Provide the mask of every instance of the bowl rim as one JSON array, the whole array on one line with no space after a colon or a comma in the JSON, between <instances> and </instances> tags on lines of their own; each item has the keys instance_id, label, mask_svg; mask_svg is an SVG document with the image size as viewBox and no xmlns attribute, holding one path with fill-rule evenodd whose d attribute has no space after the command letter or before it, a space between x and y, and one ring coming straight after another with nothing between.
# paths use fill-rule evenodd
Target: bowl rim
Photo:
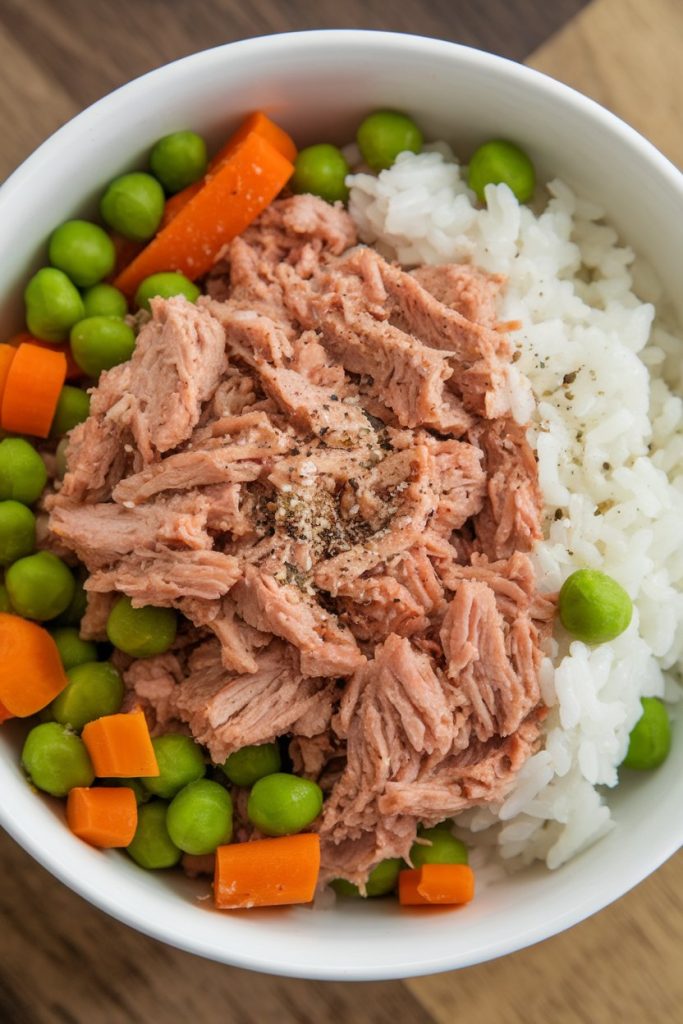
<instances>
[{"instance_id":1,"label":"bowl rim","mask_svg":"<svg viewBox=\"0 0 683 1024\"><path fill-rule=\"evenodd\" d=\"M228 52L250 51L257 60L285 51L295 40L314 47L317 42L362 48L418 51L495 72L505 78L528 82L563 103L579 108L584 116L636 149L683 199L683 172L628 123L582 93L534 69L503 57L457 43L419 35L356 29L315 29L247 38L201 50L154 69L113 90L71 118L42 143L0 186L0 214L33 175L41 174L71 135L131 104L144 93L152 79L158 88L166 81L193 74L194 68L218 65ZM453 954L414 960L408 951L405 959L388 967L365 965L350 970L344 966L303 963L293 949L285 948L280 962L266 962L255 953L234 947L226 956L212 941L171 933L162 925L145 917L137 905L122 903L87 875L79 876L38 840L19 814L11 812L0 801L0 825L49 872L97 908L141 932L182 950L242 968L314 980L388 980L431 974L481 963L532 945L573 926L613 902L651 874L678 850L683 840L683 818L677 836L674 832L628 872L611 872L602 879L599 893L579 894L571 907L549 914L521 931L512 939L492 939L485 948L472 949L464 956Z\"/></svg>"}]
</instances>

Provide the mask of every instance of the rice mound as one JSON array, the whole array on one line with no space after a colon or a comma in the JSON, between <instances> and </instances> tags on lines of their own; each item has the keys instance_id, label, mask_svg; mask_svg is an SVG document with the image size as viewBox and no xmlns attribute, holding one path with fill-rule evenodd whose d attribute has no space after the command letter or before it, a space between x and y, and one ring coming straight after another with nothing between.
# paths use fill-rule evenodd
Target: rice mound
<instances>
[{"instance_id":1,"label":"rice mound","mask_svg":"<svg viewBox=\"0 0 683 1024\"><path fill-rule=\"evenodd\" d=\"M653 304L659 297L653 276L604 220L604 211L554 179L534 207L521 206L506 185L486 186L486 207L481 209L448 145L439 142L420 155L401 154L393 167L377 176L361 173L350 176L350 212L364 241L406 266L466 261L508 278L500 300L499 320L523 323L509 335L519 354L517 368L529 378L537 401L528 436L536 451L545 506L544 538L533 554L541 590L555 591L576 568L600 568L621 582L635 602L631 627L614 642L593 648L562 635L559 626L542 669L543 697L550 710L545 724L545 746L526 763L503 804L465 812L456 820L471 843L493 848L513 868L540 858L554 869L607 832L613 825L609 805L598 787L615 787L631 730L640 716L642 695L677 701L683 657L683 402L674 391L683 391L683 341Z\"/></svg>"}]
</instances>

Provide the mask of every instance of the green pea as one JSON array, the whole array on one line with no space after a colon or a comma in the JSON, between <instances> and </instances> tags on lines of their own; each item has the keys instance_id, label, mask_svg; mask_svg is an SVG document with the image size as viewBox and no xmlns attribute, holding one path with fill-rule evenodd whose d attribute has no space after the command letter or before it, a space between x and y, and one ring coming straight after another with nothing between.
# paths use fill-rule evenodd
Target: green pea
<instances>
[{"instance_id":1,"label":"green pea","mask_svg":"<svg viewBox=\"0 0 683 1024\"><path fill-rule=\"evenodd\" d=\"M174 296L183 295L191 302L195 302L200 293L200 289L183 274L175 272L159 272L144 279L139 286L135 295L135 303L140 308L151 311L150 299L154 297L170 298Z\"/></svg>"},{"instance_id":2,"label":"green pea","mask_svg":"<svg viewBox=\"0 0 683 1024\"><path fill-rule=\"evenodd\" d=\"M73 327L70 334L71 349L74 359L81 369L90 376L96 378L102 372L130 359L135 347L135 334L132 328L122 320L106 316L95 316L82 320Z\"/></svg>"},{"instance_id":3,"label":"green pea","mask_svg":"<svg viewBox=\"0 0 683 1024\"><path fill-rule=\"evenodd\" d=\"M122 787L129 788L133 791L137 805L145 804L151 799L151 795L144 787L139 779L133 778L104 778L99 780L101 785L107 787Z\"/></svg>"},{"instance_id":4,"label":"green pea","mask_svg":"<svg viewBox=\"0 0 683 1024\"><path fill-rule=\"evenodd\" d=\"M106 316L122 318L128 313L128 304L126 298L122 292L112 285L105 283L100 283L92 286L83 293L84 318L90 318L96 316Z\"/></svg>"},{"instance_id":5,"label":"green pea","mask_svg":"<svg viewBox=\"0 0 683 1024\"><path fill-rule=\"evenodd\" d=\"M611 577L597 570L581 569L571 574L564 583L559 594L559 613L562 624L568 632L587 644L598 644L613 640L627 628L632 618L632 602L626 591Z\"/></svg>"},{"instance_id":6,"label":"green pea","mask_svg":"<svg viewBox=\"0 0 683 1024\"><path fill-rule=\"evenodd\" d=\"M54 231L49 240L48 253L50 263L63 272L79 287L84 288L94 285L113 271L116 260L115 248L111 239L103 229L97 225L83 220L72 220L64 223Z\"/></svg>"},{"instance_id":7,"label":"green pea","mask_svg":"<svg viewBox=\"0 0 683 1024\"><path fill-rule=\"evenodd\" d=\"M67 566L56 556L49 552L41 551L18 560L11 565L5 576L5 582L13 608L20 616L41 621L47 621L62 613L69 605L74 595L75 583L73 575Z\"/></svg>"},{"instance_id":8,"label":"green pea","mask_svg":"<svg viewBox=\"0 0 683 1024\"><path fill-rule=\"evenodd\" d=\"M671 749L671 728L666 708L658 698L641 698L643 714L631 731L627 753L622 763L624 767L637 770L649 770L659 767L666 759Z\"/></svg>"},{"instance_id":9,"label":"green pea","mask_svg":"<svg viewBox=\"0 0 683 1024\"><path fill-rule=\"evenodd\" d=\"M373 170L378 171L391 167L399 154L405 151L418 153L422 150L423 140L422 132L412 119L399 112L388 110L374 112L364 119L357 131L357 142L364 160Z\"/></svg>"},{"instance_id":10,"label":"green pea","mask_svg":"<svg viewBox=\"0 0 683 1024\"><path fill-rule=\"evenodd\" d=\"M52 267L39 270L30 280L24 292L26 312L26 322L29 330L35 337L48 342L57 343L66 339L72 326L83 318L83 304L79 291L63 271Z\"/></svg>"},{"instance_id":11,"label":"green pea","mask_svg":"<svg viewBox=\"0 0 683 1024\"><path fill-rule=\"evenodd\" d=\"M67 452L69 443L69 439L65 437L60 440L57 446L55 453L56 471L57 480L63 480L68 471L67 456Z\"/></svg>"},{"instance_id":12,"label":"green pea","mask_svg":"<svg viewBox=\"0 0 683 1024\"><path fill-rule=\"evenodd\" d=\"M232 801L229 792L217 782L205 779L200 779L189 784L179 791L170 804L167 816L167 828L174 843L187 854L202 855L214 852L218 846L229 843L232 837L233 826Z\"/></svg>"},{"instance_id":13,"label":"green pea","mask_svg":"<svg viewBox=\"0 0 683 1024\"><path fill-rule=\"evenodd\" d=\"M428 829L418 828L418 836L431 841L431 846L414 843L410 851L410 859L415 869L425 864L468 864L468 851L466 846L441 825Z\"/></svg>"},{"instance_id":14,"label":"green pea","mask_svg":"<svg viewBox=\"0 0 683 1024\"><path fill-rule=\"evenodd\" d=\"M227 777L233 784L238 786L249 787L263 777L280 771L281 765L280 751L276 742L266 744L245 746L229 755L222 768Z\"/></svg>"},{"instance_id":15,"label":"green pea","mask_svg":"<svg viewBox=\"0 0 683 1024\"><path fill-rule=\"evenodd\" d=\"M43 460L30 443L21 438L6 438L0 442L0 500L12 499L29 506L39 498L47 481L47 472Z\"/></svg>"},{"instance_id":16,"label":"green pea","mask_svg":"<svg viewBox=\"0 0 683 1024\"><path fill-rule=\"evenodd\" d=\"M150 170L162 184L168 193L175 193L202 178L207 168L207 147L202 137L192 131L185 130L172 133L160 139L154 146L150 155Z\"/></svg>"},{"instance_id":17,"label":"green pea","mask_svg":"<svg viewBox=\"0 0 683 1024\"><path fill-rule=\"evenodd\" d=\"M78 578L75 581L74 594L67 608L55 618L51 625L56 627L59 626L78 626L87 608L87 595L84 589L82 579Z\"/></svg>"},{"instance_id":18,"label":"green pea","mask_svg":"<svg viewBox=\"0 0 683 1024\"><path fill-rule=\"evenodd\" d=\"M0 565L7 565L33 552L35 547L36 524L34 515L26 505L13 500L0 501Z\"/></svg>"},{"instance_id":19,"label":"green pea","mask_svg":"<svg viewBox=\"0 0 683 1024\"><path fill-rule=\"evenodd\" d=\"M133 609L130 598L121 596L113 606L107 621L107 634L110 641L114 646L135 658L144 658L163 653L168 650L175 640L177 623L176 613L172 609L147 606Z\"/></svg>"},{"instance_id":20,"label":"green pea","mask_svg":"<svg viewBox=\"0 0 683 1024\"><path fill-rule=\"evenodd\" d=\"M249 795L247 810L248 819L267 836L281 836L299 832L312 823L321 811L323 798L321 788L314 781L283 773L275 773L262 778L255 783Z\"/></svg>"},{"instance_id":21,"label":"green pea","mask_svg":"<svg viewBox=\"0 0 683 1024\"><path fill-rule=\"evenodd\" d=\"M174 844L169 835L166 822L168 804L157 799L138 808L138 822L134 838L126 850L135 862L145 869L154 870L172 867L178 863L183 852Z\"/></svg>"},{"instance_id":22,"label":"green pea","mask_svg":"<svg viewBox=\"0 0 683 1024\"><path fill-rule=\"evenodd\" d=\"M84 390L66 384L60 392L50 432L52 437L57 437L65 434L78 424L84 421L89 416L90 398Z\"/></svg>"},{"instance_id":23,"label":"green pea","mask_svg":"<svg viewBox=\"0 0 683 1024\"><path fill-rule=\"evenodd\" d=\"M12 609L7 590L4 584L0 584L0 612L11 613Z\"/></svg>"},{"instance_id":24,"label":"green pea","mask_svg":"<svg viewBox=\"0 0 683 1024\"><path fill-rule=\"evenodd\" d=\"M479 147L472 156L468 170L468 184L481 202L485 201L485 186L489 184L507 184L521 204L532 198L535 187L535 173L533 165L528 156L513 143L503 140L492 140Z\"/></svg>"},{"instance_id":25,"label":"green pea","mask_svg":"<svg viewBox=\"0 0 683 1024\"><path fill-rule=\"evenodd\" d=\"M73 667L67 672L68 684L52 703L52 711L56 721L79 731L89 722L106 715L116 714L120 710L123 699L124 689L120 673L108 662L91 661Z\"/></svg>"},{"instance_id":26,"label":"green pea","mask_svg":"<svg viewBox=\"0 0 683 1024\"><path fill-rule=\"evenodd\" d=\"M373 868L368 877L366 884L366 897L370 898L383 896L393 892L397 884L399 872L404 865L400 858L390 858L382 861ZM331 884L336 893L341 896L356 898L361 895L359 887L345 879L338 878L334 880Z\"/></svg>"},{"instance_id":27,"label":"green pea","mask_svg":"<svg viewBox=\"0 0 683 1024\"><path fill-rule=\"evenodd\" d=\"M190 737L180 734L169 734L152 739L159 771L159 776L140 779L142 784L151 794L170 800L185 786L203 777L206 771L206 766L201 748Z\"/></svg>"},{"instance_id":28,"label":"green pea","mask_svg":"<svg viewBox=\"0 0 683 1024\"><path fill-rule=\"evenodd\" d=\"M56 797L65 797L73 787L87 787L91 785L95 776L88 752L82 740L71 731L56 722L45 722L31 729L24 744L21 757L22 764L34 785L38 788Z\"/></svg>"},{"instance_id":29,"label":"green pea","mask_svg":"<svg viewBox=\"0 0 683 1024\"><path fill-rule=\"evenodd\" d=\"M157 180L149 174L138 172L132 172L118 177L109 184L100 202L100 213L106 224L126 238L136 241L146 241L154 235L159 225L164 211L165 197L163 189Z\"/></svg>"},{"instance_id":30,"label":"green pea","mask_svg":"<svg viewBox=\"0 0 683 1024\"><path fill-rule=\"evenodd\" d=\"M74 627L59 627L51 630L51 634L57 646L64 669L68 670L85 663L96 661L97 657L97 648L94 642L81 639L78 629Z\"/></svg>"},{"instance_id":31,"label":"green pea","mask_svg":"<svg viewBox=\"0 0 683 1024\"><path fill-rule=\"evenodd\" d=\"M294 174L289 182L294 193L309 193L319 196L329 202L348 200L349 190L345 182L346 176L351 172L343 153L334 145L322 143L308 147L300 151L296 157Z\"/></svg>"}]
</instances>

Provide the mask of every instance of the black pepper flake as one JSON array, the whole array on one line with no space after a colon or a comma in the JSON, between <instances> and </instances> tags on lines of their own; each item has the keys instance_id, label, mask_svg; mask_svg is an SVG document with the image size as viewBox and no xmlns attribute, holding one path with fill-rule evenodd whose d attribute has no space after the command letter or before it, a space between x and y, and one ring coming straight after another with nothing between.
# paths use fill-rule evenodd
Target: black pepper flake
<instances>
[{"instance_id":1,"label":"black pepper flake","mask_svg":"<svg viewBox=\"0 0 683 1024\"><path fill-rule=\"evenodd\" d=\"M603 470L608 471L610 471L612 467L610 463L606 461L607 462L603 462L602 466Z\"/></svg>"},{"instance_id":2,"label":"black pepper flake","mask_svg":"<svg viewBox=\"0 0 683 1024\"><path fill-rule=\"evenodd\" d=\"M554 520L557 521L561 520L563 517L563 513L561 509L557 508L555 511L554 516Z\"/></svg>"},{"instance_id":3,"label":"black pepper flake","mask_svg":"<svg viewBox=\"0 0 683 1024\"><path fill-rule=\"evenodd\" d=\"M565 374L563 378L563 385L569 385L573 383L576 379L578 371L572 371L572 372Z\"/></svg>"}]
</instances>

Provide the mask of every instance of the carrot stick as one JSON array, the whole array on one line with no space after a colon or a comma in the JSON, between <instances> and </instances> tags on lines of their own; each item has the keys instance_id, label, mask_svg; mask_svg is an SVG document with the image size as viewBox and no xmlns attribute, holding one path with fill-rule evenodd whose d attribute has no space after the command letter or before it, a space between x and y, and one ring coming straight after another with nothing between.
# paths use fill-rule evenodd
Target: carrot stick
<instances>
[{"instance_id":1,"label":"carrot stick","mask_svg":"<svg viewBox=\"0 0 683 1024\"><path fill-rule=\"evenodd\" d=\"M11 714L5 706L0 702L0 724L16 716Z\"/></svg>"},{"instance_id":2,"label":"carrot stick","mask_svg":"<svg viewBox=\"0 0 683 1024\"><path fill-rule=\"evenodd\" d=\"M3 429L18 433L29 434L44 438L48 436L61 390L66 377L67 363L65 354L23 342L17 349L6 379L0 416L0 423Z\"/></svg>"},{"instance_id":3,"label":"carrot stick","mask_svg":"<svg viewBox=\"0 0 683 1024\"><path fill-rule=\"evenodd\" d=\"M67 680L57 646L51 635L37 624L8 613L0 613L0 700L9 716L27 717L46 707L66 686Z\"/></svg>"},{"instance_id":4,"label":"carrot stick","mask_svg":"<svg viewBox=\"0 0 683 1024\"><path fill-rule=\"evenodd\" d=\"M219 151L214 156L209 164L209 173L215 170L246 136L253 132L259 135L267 141L290 162L294 164L297 154L297 147L289 135L261 111L256 111L247 117Z\"/></svg>"},{"instance_id":5,"label":"carrot stick","mask_svg":"<svg viewBox=\"0 0 683 1024\"><path fill-rule=\"evenodd\" d=\"M4 391L7 377L13 360L15 355L15 349L9 344L0 344L0 407Z\"/></svg>"},{"instance_id":6,"label":"carrot stick","mask_svg":"<svg viewBox=\"0 0 683 1024\"><path fill-rule=\"evenodd\" d=\"M15 348L24 342L54 352L63 353L67 361L67 367L66 380L69 381L84 378L86 375L73 358L70 346L68 342L57 344L53 344L34 338L29 332L22 332L9 339L7 344Z\"/></svg>"},{"instance_id":7,"label":"carrot stick","mask_svg":"<svg viewBox=\"0 0 683 1024\"><path fill-rule=\"evenodd\" d=\"M258 111L249 115L211 160L208 167L207 177L215 172L241 141L252 131L266 140L283 156L293 164L297 155L297 147L289 135L262 112ZM167 226L192 198L202 189L203 180L190 185L167 200L161 224L162 229Z\"/></svg>"},{"instance_id":8,"label":"carrot stick","mask_svg":"<svg viewBox=\"0 0 683 1024\"><path fill-rule=\"evenodd\" d=\"M399 900L402 905L462 904L472 901L474 894L474 873L468 865L460 864L426 864L417 869L402 870L399 874Z\"/></svg>"},{"instance_id":9,"label":"carrot stick","mask_svg":"<svg viewBox=\"0 0 683 1024\"><path fill-rule=\"evenodd\" d=\"M313 899L320 868L320 837L312 832L278 838L258 840L218 847L214 879L214 904L220 909L232 909L305 903Z\"/></svg>"},{"instance_id":10,"label":"carrot stick","mask_svg":"<svg viewBox=\"0 0 683 1024\"><path fill-rule=\"evenodd\" d=\"M127 295L133 294L142 280L153 273L171 270L180 271L193 281L210 269L224 245L242 232L275 197L292 174L294 166L257 133L250 133L235 149L173 220L161 231L117 278L115 284Z\"/></svg>"},{"instance_id":11,"label":"carrot stick","mask_svg":"<svg viewBox=\"0 0 683 1024\"><path fill-rule=\"evenodd\" d=\"M204 184L205 178L189 185L185 188L167 199L165 205L162 219L159 230L162 231L177 215L201 190Z\"/></svg>"},{"instance_id":12,"label":"carrot stick","mask_svg":"<svg viewBox=\"0 0 683 1024\"><path fill-rule=\"evenodd\" d=\"M147 777L156 776L160 774L144 713L138 710L134 712L104 716L86 724L82 732L82 738L88 750L96 776L112 778Z\"/></svg>"},{"instance_id":13,"label":"carrot stick","mask_svg":"<svg viewBox=\"0 0 683 1024\"><path fill-rule=\"evenodd\" d=\"M69 791L66 810L67 823L74 834L94 846L102 848L126 847L131 843L137 827L137 806L133 790L127 787L95 788L75 787Z\"/></svg>"}]
</instances>

